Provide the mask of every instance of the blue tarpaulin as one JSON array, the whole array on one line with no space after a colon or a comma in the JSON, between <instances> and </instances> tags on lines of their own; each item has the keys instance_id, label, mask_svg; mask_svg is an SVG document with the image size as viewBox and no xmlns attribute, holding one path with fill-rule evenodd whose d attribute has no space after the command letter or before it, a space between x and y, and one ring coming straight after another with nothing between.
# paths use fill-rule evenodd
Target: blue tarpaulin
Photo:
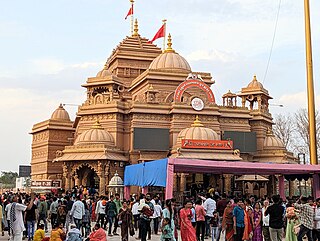
<instances>
[{"instance_id":1,"label":"blue tarpaulin","mask_svg":"<svg viewBox=\"0 0 320 241\"><path fill-rule=\"evenodd\" d=\"M157 160L154 161L141 163L128 166L125 167L124 178L124 185L127 186L142 186L140 187L155 186L166 187L167 170L167 166L168 160L166 157L165 159Z\"/></svg>"}]
</instances>

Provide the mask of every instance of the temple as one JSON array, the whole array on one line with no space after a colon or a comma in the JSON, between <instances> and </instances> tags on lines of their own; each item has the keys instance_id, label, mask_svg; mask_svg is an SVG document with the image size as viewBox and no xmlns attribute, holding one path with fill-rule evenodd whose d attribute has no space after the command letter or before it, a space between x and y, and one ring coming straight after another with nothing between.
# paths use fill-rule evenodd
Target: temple
<instances>
[{"instance_id":1,"label":"temple","mask_svg":"<svg viewBox=\"0 0 320 241\"><path fill-rule=\"evenodd\" d=\"M273 98L255 76L236 94L229 90L221 97L213 96L214 81L210 73L198 72L192 69L187 60L174 50L170 33L167 40L167 48L163 51L154 44L148 43L148 39L140 36L136 20L133 35L125 38L112 52L101 71L95 77L91 77L82 85L86 90L83 103L79 106L75 120L71 120L63 105L59 105L48 120L35 124L32 129L32 180L61 180L63 188L70 189L75 185L92 186L97 188L100 194L107 194L110 180L115 176L123 180L125 166L165 158L200 159L210 161L233 162L249 162L289 164L297 161L292 154L286 150L283 144L272 132L272 116L269 110L269 100ZM195 173L174 173L174 195L182 195L189 189L215 187L225 192L242 191L263 195L276 192L277 177L273 175L255 177L236 175L232 173L217 174ZM290 182L290 192L294 192L294 183ZM222 106L216 103L217 98L222 98Z\"/></svg>"}]
</instances>

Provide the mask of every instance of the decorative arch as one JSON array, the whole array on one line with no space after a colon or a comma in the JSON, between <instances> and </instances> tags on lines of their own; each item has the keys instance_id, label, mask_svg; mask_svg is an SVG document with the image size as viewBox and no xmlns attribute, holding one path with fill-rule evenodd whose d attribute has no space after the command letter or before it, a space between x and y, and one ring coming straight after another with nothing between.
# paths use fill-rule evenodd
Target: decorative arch
<instances>
[{"instance_id":1,"label":"decorative arch","mask_svg":"<svg viewBox=\"0 0 320 241\"><path fill-rule=\"evenodd\" d=\"M215 98L213 93L209 86L207 84L200 80L194 79L188 79L180 84L176 89L174 94L174 98L173 98L175 102L180 102L182 101L182 97L185 91L190 88L193 87L199 88L199 89L203 90L206 94L209 102L214 103L215 103Z\"/></svg>"},{"instance_id":2,"label":"decorative arch","mask_svg":"<svg viewBox=\"0 0 320 241\"><path fill-rule=\"evenodd\" d=\"M97 170L95 166L89 163L82 163L78 165L77 164L73 166L71 173L73 175L77 174L77 173L80 169L84 167L88 167L92 169L93 170L97 173Z\"/></svg>"}]
</instances>

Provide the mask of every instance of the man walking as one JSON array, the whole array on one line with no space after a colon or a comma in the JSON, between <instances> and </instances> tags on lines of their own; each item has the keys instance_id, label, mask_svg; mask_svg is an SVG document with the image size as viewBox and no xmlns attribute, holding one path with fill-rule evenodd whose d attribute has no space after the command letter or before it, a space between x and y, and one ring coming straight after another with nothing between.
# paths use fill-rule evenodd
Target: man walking
<instances>
[{"instance_id":1,"label":"man walking","mask_svg":"<svg viewBox=\"0 0 320 241\"><path fill-rule=\"evenodd\" d=\"M50 206L50 214L52 228L56 223L57 221L57 216L58 202L57 197L53 197L53 201Z\"/></svg>"},{"instance_id":2,"label":"man walking","mask_svg":"<svg viewBox=\"0 0 320 241\"><path fill-rule=\"evenodd\" d=\"M39 216L37 226L41 225L40 224L41 219L42 220L44 224L45 232L49 231L48 230L47 223L47 203L45 202L45 198L46 197L42 196L40 198L40 203L38 205L38 212Z\"/></svg>"},{"instance_id":3,"label":"man walking","mask_svg":"<svg viewBox=\"0 0 320 241\"><path fill-rule=\"evenodd\" d=\"M203 206L206 212L205 221L206 230L205 231L205 236L207 237L211 237L211 232L210 223L211 219L213 216L213 214L216 209L216 203L212 198L210 194L211 193L207 193L206 195L206 199L204 203L203 202Z\"/></svg>"},{"instance_id":4,"label":"man walking","mask_svg":"<svg viewBox=\"0 0 320 241\"><path fill-rule=\"evenodd\" d=\"M77 228L78 229L80 230L81 229L83 216L85 215L85 209L84 205L81 201L80 199L80 195L79 195L75 198L77 199L75 203L73 205L70 214L73 218L75 224Z\"/></svg>"},{"instance_id":5,"label":"man walking","mask_svg":"<svg viewBox=\"0 0 320 241\"><path fill-rule=\"evenodd\" d=\"M312 230L314 225L313 220L314 222L314 212L313 207L312 207L307 203L308 199L306 197L302 197L297 201L299 202L300 200L301 204L297 203L294 204L294 206L298 211L299 209L300 214L299 214L301 226L300 224L300 232L299 232L297 237L298 241L302 241L304 236L307 235L308 241L312 241Z\"/></svg>"},{"instance_id":6,"label":"man walking","mask_svg":"<svg viewBox=\"0 0 320 241\"><path fill-rule=\"evenodd\" d=\"M265 216L269 215L269 229L271 241L282 241L283 233L283 222L284 208L280 202L280 198L279 195L274 195L272 198L273 204L267 208L264 214Z\"/></svg>"},{"instance_id":7,"label":"man walking","mask_svg":"<svg viewBox=\"0 0 320 241\"><path fill-rule=\"evenodd\" d=\"M106 206L107 201L105 199L102 195L97 203L96 207L95 212L98 218L97 221L98 224L100 221L100 227L105 229L106 225L105 224Z\"/></svg>"}]
</instances>

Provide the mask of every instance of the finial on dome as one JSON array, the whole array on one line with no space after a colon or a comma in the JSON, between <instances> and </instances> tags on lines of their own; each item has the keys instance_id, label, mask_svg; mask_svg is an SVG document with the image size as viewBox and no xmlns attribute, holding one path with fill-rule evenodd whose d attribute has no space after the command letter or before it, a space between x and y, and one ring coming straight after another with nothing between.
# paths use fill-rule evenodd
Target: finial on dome
<instances>
[{"instance_id":1,"label":"finial on dome","mask_svg":"<svg viewBox=\"0 0 320 241\"><path fill-rule=\"evenodd\" d=\"M267 133L265 134L269 135L273 135L273 132L271 128L269 126L267 129Z\"/></svg>"},{"instance_id":2,"label":"finial on dome","mask_svg":"<svg viewBox=\"0 0 320 241\"><path fill-rule=\"evenodd\" d=\"M63 104L61 103L60 102L59 108L63 108Z\"/></svg>"},{"instance_id":3,"label":"finial on dome","mask_svg":"<svg viewBox=\"0 0 320 241\"><path fill-rule=\"evenodd\" d=\"M171 34L169 33L167 41L167 49L163 52L175 52L172 48L172 41Z\"/></svg>"},{"instance_id":4,"label":"finial on dome","mask_svg":"<svg viewBox=\"0 0 320 241\"><path fill-rule=\"evenodd\" d=\"M139 36L138 29L139 31L138 26L138 21L139 20L135 19L134 27L134 31L132 35L134 37L135 37Z\"/></svg>"},{"instance_id":5,"label":"finial on dome","mask_svg":"<svg viewBox=\"0 0 320 241\"><path fill-rule=\"evenodd\" d=\"M196 118L194 122L191 126L194 127L202 127L205 125L201 124L201 121L199 120L199 116L197 115L196 114Z\"/></svg>"},{"instance_id":6,"label":"finial on dome","mask_svg":"<svg viewBox=\"0 0 320 241\"><path fill-rule=\"evenodd\" d=\"M257 81L257 76L255 74L253 77L253 81Z\"/></svg>"},{"instance_id":7,"label":"finial on dome","mask_svg":"<svg viewBox=\"0 0 320 241\"><path fill-rule=\"evenodd\" d=\"M103 129L98 119L97 119L93 126L90 128L95 129Z\"/></svg>"}]
</instances>

